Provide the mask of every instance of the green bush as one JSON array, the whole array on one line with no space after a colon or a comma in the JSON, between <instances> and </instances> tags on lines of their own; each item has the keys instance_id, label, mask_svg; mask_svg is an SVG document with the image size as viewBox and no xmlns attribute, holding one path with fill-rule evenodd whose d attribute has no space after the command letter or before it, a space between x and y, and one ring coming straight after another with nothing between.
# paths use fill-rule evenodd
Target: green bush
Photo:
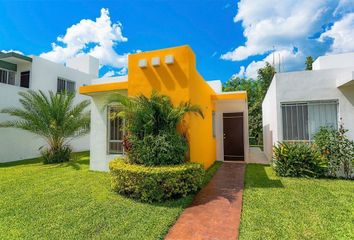
<instances>
[{"instance_id":1,"label":"green bush","mask_svg":"<svg viewBox=\"0 0 354 240\"><path fill-rule=\"evenodd\" d=\"M128 153L130 163L140 164L148 166L167 165L174 165L183 163L185 160L185 155L188 149L188 144L185 138L173 130L172 132L162 133L156 136L148 135L141 139L133 136L129 137L130 149Z\"/></svg>"},{"instance_id":2,"label":"green bush","mask_svg":"<svg viewBox=\"0 0 354 240\"><path fill-rule=\"evenodd\" d=\"M168 166L148 167L141 165L125 163L122 158L118 158L110 162L111 186L113 190L119 193L144 202L160 202L169 199L184 197L191 193L195 192L201 187L205 173L205 171L201 164L193 163L187 163L174 166Z\"/></svg>"},{"instance_id":3,"label":"green bush","mask_svg":"<svg viewBox=\"0 0 354 240\"><path fill-rule=\"evenodd\" d=\"M66 162L70 160L70 156L72 152L72 150L69 146L65 146L65 145L57 149L51 148L46 149L41 152L44 164L57 163Z\"/></svg>"},{"instance_id":4,"label":"green bush","mask_svg":"<svg viewBox=\"0 0 354 240\"><path fill-rule=\"evenodd\" d=\"M323 175L324 169L324 163L323 159L318 151L309 144L301 143L278 143L278 145L274 146L273 155L273 160L272 164L275 171L279 176L292 177L317 177Z\"/></svg>"},{"instance_id":5,"label":"green bush","mask_svg":"<svg viewBox=\"0 0 354 240\"><path fill-rule=\"evenodd\" d=\"M338 130L331 127L321 127L319 131L315 135L315 144L319 149L322 155L327 161L327 175L333 177L338 177L341 168L343 171L344 177L348 179L352 177L354 157L354 142L348 139L346 135L347 131L341 123Z\"/></svg>"}]
</instances>

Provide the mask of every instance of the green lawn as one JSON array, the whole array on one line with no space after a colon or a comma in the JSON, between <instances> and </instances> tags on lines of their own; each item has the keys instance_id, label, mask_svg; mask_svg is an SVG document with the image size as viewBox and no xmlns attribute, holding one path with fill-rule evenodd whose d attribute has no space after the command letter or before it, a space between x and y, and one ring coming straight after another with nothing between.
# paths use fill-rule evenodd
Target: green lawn
<instances>
[{"instance_id":1,"label":"green lawn","mask_svg":"<svg viewBox=\"0 0 354 240\"><path fill-rule=\"evenodd\" d=\"M108 173L93 172L88 169L89 158L87 153L75 154L73 161L65 164L47 165L41 164L38 159L22 161L14 163L0 164L0 239L115 239L162 239L182 211L192 201L192 196L181 199L160 204L145 204L128 199L110 191L110 179ZM216 164L209 171L205 180L206 183L221 164Z\"/></svg>"},{"instance_id":2,"label":"green lawn","mask_svg":"<svg viewBox=\"0 0 354 240\"><path fill-rule=\"evenodd\" d=\"M278 178L269 166L250 164L247 168L246 174L242 216L240 231L240 239L331 239L354 239L354 181L322 179Z\"/></svg>"}]
</instances>

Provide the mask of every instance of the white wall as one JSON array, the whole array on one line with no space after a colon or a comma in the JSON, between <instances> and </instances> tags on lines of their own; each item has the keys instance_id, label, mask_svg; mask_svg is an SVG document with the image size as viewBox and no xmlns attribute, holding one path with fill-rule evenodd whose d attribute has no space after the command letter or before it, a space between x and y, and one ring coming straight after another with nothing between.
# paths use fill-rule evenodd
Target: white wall
<instances>
[{"instance_id":1,"label":"white wall","mask_svg":"<svg viewBox=\"0 0 354 240\"><path fill-rule=\"evenodd\" d=\"M223 135L223 113L244 112L244 145L245 161L248 161L249 157L249 143L248 120L248 112L247 101L243 100L216 100L215 103L215 121L216 155L217 153L216 159L223 161L224 159Z\"/></svg>"},{"instance_id":2,"label":"white wall","mask_svg":"<svg viewBox=\"0 0 354 240\"><path fill-rule=\"evenodd\" d=\"M315 70L323 70L328 69L343 68L354 67L354 53L344 53L340 54L330 55L325 56L321 56L317 58L314 62L312 66L314 71Z\"/></svg>"},{"instance_id":3,"label":"white wall","mask_svg":"<svg viewBox=\"0 0 354 240\"><path fill-rule=\"evenodd\" d=\"M264 152L266 156L269 161L271 160L273 144L278 141L277 128L278 124L277 123L277 97L276 90L277 86L276 75L273 79L271 84L263 101L262 106L262 120L263 132Z\"/></svg>"},{"instance_id":4,"label":"white wall","mask_svg":"<svg viewBox=\"0 0 354 240\"><path fill-rule=\"evenodd\" d=\"M18 65L18 72L16 77L19 77L19 71L31 70L30 89L35 90L40 90L47 92L50 90L56 92L57 86L57 78L62 77L76 82L76 89L78 93L79 87L85 84L89 84L92 78L90 75L64 66L38 57L33 57L32 67L31 64L22 64ZM46 144L40 139L40 138L32 134L22 130L0 128L0 162L6 162L38 157L40 154L38 148ZM11 107L20 107L19 101L18 92L23 91L27 91L28 89L0 83L0 94L1 98L0 105L0 109ZM71 142L74 151L80 151L89 150L89 135L87 135ZM74 102L77 103L89 97L77 94ZM0 114L0 122L10 119L10 117L6 114Z\"/></svg>"},{"instance_id":5,"label":"white wall","mask_svg":"<svg viewBox=\"0 0 354 240\"><path fill-rule=\"evenodd\" d=\"M99 72L99 60L96 58L89 55L82 55L74 58L68 59L66 62L66 67L74 69L90 75L93 77L97 77Z\"/></svg>"},{"instance_id":6,"label":"white wall","mask_svg":"<svg viewBox=\"0 0 354 240\"><path fill-rule=\"evenodd\" d=\"M347 72L351 73L354 69L354 68L332 69L312 71L305 71L285 73L276 74L271 85L263 102L263 126L264 130L269 125L269 131L264 131L264 147L268 157L270 156L271 146L278 141L282 141L283 132L282 127L281 103L303 101L332 100L339 100L338 118L342 118L345 128L350 130L347 134L349 138L354 140L354 85L350 85L337 88L337 81L345 76L349 76ZM270 138L271 135L273 139Z\"/></svg>"},{"instance_id":7,"label":"white wall","mask_svg":"<svg viewBox=\"0 0 354 240\"><path fill-rule=\"evenodd\" d=\"M107 109L106 105L111 95L106 92L102 93L92 94L91 107L91 114L90 151L90 169L98 171L108 171L109 162L119 155L107 153L107 124L108 120ZM115 94L119 93L121 94L128 95L126 90L122 90L111 94Z\"/></svg>"}]
</instances>

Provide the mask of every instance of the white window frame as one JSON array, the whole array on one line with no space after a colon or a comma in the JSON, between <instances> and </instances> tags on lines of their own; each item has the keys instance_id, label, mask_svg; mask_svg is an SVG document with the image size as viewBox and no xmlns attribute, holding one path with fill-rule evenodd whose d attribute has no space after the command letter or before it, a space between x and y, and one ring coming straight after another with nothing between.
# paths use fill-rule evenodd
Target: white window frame
<instances>
[{"instance_id":1,"label":"white window frame","mask_svg":"<svg viewBox=\"0 0 354 240\"><path fill-rule=\"evenodd\" d=\"M10 85L15 86L16 86L16 73L15 71L7 70L9 69L0 68L0 70L6 72L5 82L0 82L1 83ZM9 83L9 77L10 73L13 73L14 75L14 83L12 84Z\"/></svg>"},{"instance_id":2,"label":"white window frame","mask_svg":"<svg viewBox=\"0 0 354 240\"><path fill-rule=\"evenodd\" d=\"M307 105L307 120L309 121L309 108L308 106L313 105L319 105L323 104L326 105L331 104L336 105L336 129L338 129L339 121L339 104L338 99L330 99L326 100L322 100L304 101L284 102L280 103L281 112L281 122L282 140L285 142L313 142L314 140L315 139L311 139L310 129L310 125L308 122L307 126L308 130L308 138L310 139L296 140L298 139L292 140L288 139L284 139L285 132L284 131L283 111L283 106L297 106L302 104L303 105Z\"/></svg>"},{"instance_id":3,"label":"white window frame","mask_svg":"<svg viewBox=\"0 0 354 240\"><path fill-rule=\"evenodd\" d=\"M123 118L122 119L123 123L122 124L123 127L122 132L122 139L118 140L111 140L111 126L110 121L111 121L110 117L111 109L113 108L117 108L119 112L120 111L123 109L123 106L119 104L116 104L112 105L108 105L107 108L107 142L107 154L110 155L124 155L125 153L123 143L125 134L125 130L124 125L125 127L125 122ZM121 143L122 145L122 152L113 152L110 148L110 143Z\"/></svg>"}]
</instances>

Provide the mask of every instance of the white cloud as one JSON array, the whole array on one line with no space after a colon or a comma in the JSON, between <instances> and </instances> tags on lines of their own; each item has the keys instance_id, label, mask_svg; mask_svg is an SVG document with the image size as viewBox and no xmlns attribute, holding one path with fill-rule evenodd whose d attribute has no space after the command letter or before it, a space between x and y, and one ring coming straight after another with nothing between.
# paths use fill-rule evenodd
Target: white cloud
<instances>
[{"instance_id":1,"label":"white cloud","mask_svg":"<svg viewBox=\"0 0 354 240\"><path fill-rule=\"evenodd\" d=\"M259 61L252 61L247 67L243 66L240 67L240 71L235 76L243 77L247 77L251 78L256 79L258 69L264 67L266 62L273 64L277 72L285 72L293 69L300 65L304 67L304 62L303 60L306 56L300 51L296 52L285 50L276 51L267 55L263 60Z\"/></svg>"},{"instance_id":2,"label":"white cloud","mask_svg":"<svg viewBox=\"0 0 354 240\"><path fill-rule=\"evenodd\" d=\"M234 19L235 22L240 22L244 30L243 34L246 39L244 44L222 55L221 59L233 61L242 61L254 56L266 55L261 61L253 61L247 67L242 66L239 73L235 75L241 74L248 77L254 77L258 68L263 66L265 61L269 61L272 57L273 45L276 50L276 58L278 58L277 53L281 53L282 65L286 71L303 69L306 56L313 56L314 58L327 53L336 53L353 50L354 27L353 20L354 7L353 0L335 0L331 1L311 0L241 0L238 4L238 11ZM328 29L332 22L333 26ZM320 35L319 39L315 38Z\"/></svg>"},{"instance_id":3,"label":"white cloud","mask_svg":"<svg viewBox=\"0 0 354 240\"><path fill-rule=\"evenodd\" d=\"M128 40L122 33L122 25L119 23L112 23L109 13L109 10L102 8L100 17L96 18L96 20L84 19L68 28L64 36L60 36L57 38L57 42L52 43L52 50L41 54L40 56L55 62L64 63L69 58L84 54L89 54L100 59L100 64L120 68L127 66L127 54L119 54L115 51L114 46L121 42L125 42Z\"/></svg>"},{"instance_id":4,"label":"white cloud","mask_svg":"<svg viewBox=\"0 0 354 240\"><path fill-rule=\"evenodd\" d=\"M120 69L117 73L117 75L122 76L127 75L128 71L128 68L126 67L124 67Z\"/></svg>"},{"instance_id":5,"label":"white cloud","mask_svg":"<svg viewBox=\"0 0 354 240\"><path fill-rule=\"evenodd\" d=\"M111 77L115 75L115 71L111 70L107 71L102 77L102 78Z\"/></svg>"},{"instance_id":6,"label":"white cloud","mask_svg":"<svg viewBox=\"0 0 354 240\"><path fill-rule=\"evenodd\" d=\"M323 33L321 35L319 39L320 42L324 42L328 38L332 40L333 42L330 48L330 53L338 53L354 51L354 13L350 13L350 14L345 15L342 19L334 23L334 24L330 29Z\"/></svg>"},{"instance_id":7,"label":"white cloud","mask_svg":"<svg viewBox=\"0 0 354 240\"><path fill-rule=\"evenodd\" d=\"M14 52L18 54L24 55L23 52L16 50L11 49L9 50L1 50L0 52L5 53Z\"/></svg>"}]
</instances>

